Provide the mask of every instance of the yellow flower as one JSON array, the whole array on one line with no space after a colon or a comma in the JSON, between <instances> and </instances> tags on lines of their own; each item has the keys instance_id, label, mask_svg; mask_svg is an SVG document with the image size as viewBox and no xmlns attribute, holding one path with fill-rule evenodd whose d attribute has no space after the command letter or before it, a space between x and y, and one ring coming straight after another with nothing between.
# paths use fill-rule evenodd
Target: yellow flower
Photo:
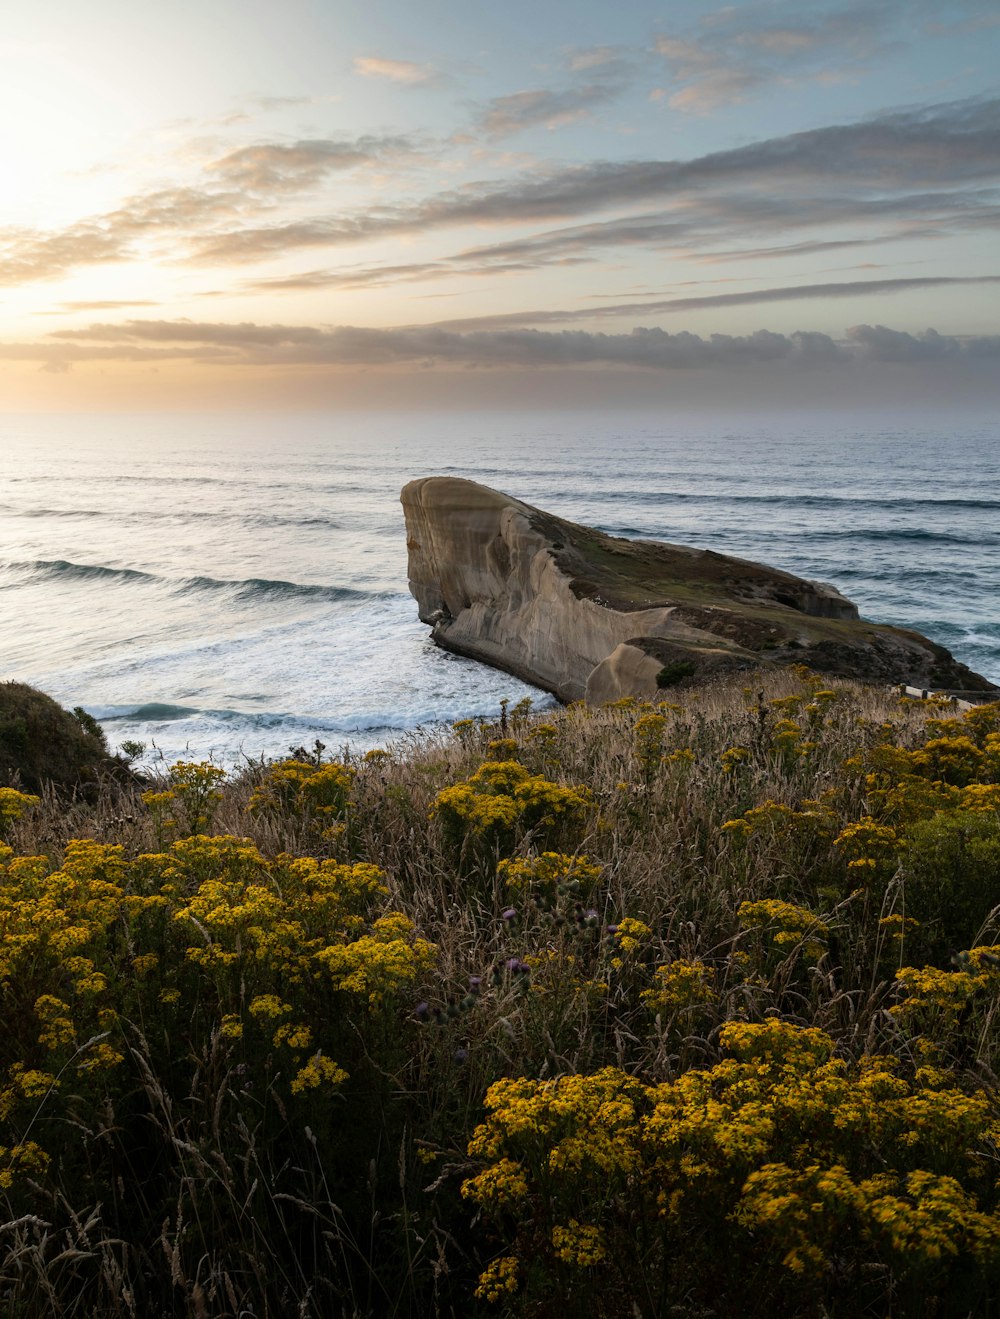
<instances>
[{"instance_id":1,"label":"yellow flower","mask_svg":"<svg viewBox=\"0 0 1000 1319\"><path fill-rule=\"evenodd\" d=\"M481 1275L475 1293L475 1297L491 1302L496 1302L517 1291L519 1270L517 1258L510 1256L504 1256L493 1261Z\"/></svg>"},{"instance_id":2,"label":"yellow flower","mask_svg":"<svg viewBox=\"0 0 1000 1319\"><path fill-rule=\"evenodd\" d=\"M768 934L771 942L776 949L791 949L800 947L804 956L813 961L822 955L829 929L826 923L808 909L777 899L768 899L757 902L742 902L737 913L741 924L747 929L756 929Z\"/></svg>"},{"instance_id":3,"label":"yellow flower","mask_svg":"<svg viewBox=\"0 0 1000 1319\"><path fill-rule=\"evenodd\" d=\"M273 1044L286 1046L293 1049L306 1049L311 1045L313 1036L310 1028L306 1025L300 1024L284 1023L277 1028L272 1037Z\"/></svg>"},{"instance_id":4,"label":"yellow flower","mask_svg":"<svg viewBox=\"0 0 1000 1319\"><path fill-rule=\"evenodd\" d=\"M292 1093L299 1094L322 1087L334 1088L343 1084L348 1078L348 1073L331 1060L318 1052L305 1066L300 1069L290 1083Z\"/></svg>"},{"instance_id":5,"label":"yellow flower","mask_svg":"<svg viewBox=\"0 0 1000 1319\"><path fill-rule=\"evenodd\" d=\"M12 1072L12 1079L26 1098L31 1099L42 1099L51 1092L58 1089L60 1084L57 1078L51 1074L37 1069L27 1069L17 1066Z\"/></svg>"},{"instance_id":6,"label":"yellow flower","mask_svg":"<svg viewBox=\"0 0 1000 1319\"><path fill-rule=\"evenodd\" d=\"M274 994L258 995L250 1001L249 1008L250 1014L256 1017L272 1019L289 1013L293 1011L293 1007Z\"/></svg>"},{"instance_id":7,"label":"yellow flower","mask_svg":"<svg viewBox=\"0 0 1000 1319\"><path fill-rule=\"evenodd\" d=\"M121 1064L125 1059L123 1054L105 1042L100 1042L90 1048L76 1066L76 1071L84 1073L109 1070Z\"/></svg>"},{"instance_id":8,"label":"yellow flower","mask_svg":"<svg viewBox=\"0 0 1000 1319\"><path fill-rule=\"evenodd\" d=\"M552 1242L555 1255L564 1262L579 1267L591 1267L603 1261L607 1255L602 1233L598 1227L581 1223L575 1219L570 1219L565 1226L555 1226L552 1230Z\"/></svg>"},{"instance_id":9,"label":"yellow flower","mask_svg":"<svg viewBox=\"0 0 1000 1319\"><path fill-rule=\"evenodd\" d=\"M578 890L583 893L589 892L600 880L602 870L585 856L546 851L537 856L524 859L509 859L498 862L497 873L507 887L517 892L536 892L553 899L558 891Z\"/></svg>"},{"instance_id":10,"label":"yellow flower","mask_svg":"<svg viewBox=\"0 0 1000 1319\"><path fill-rule=\"evenodd\" d=\"M747 761L751 753L747 747L740 745L734 745L723 752L720 759L723 770L727 774L731 773L741 764Z\"/></svg>"},{"instance_id":11,"label":"yellow flower","mask_svg":"<svg viewBox=\"0 0 1000 1319\"><path fill-rule=\"evenodd\" d=\"M642 944L648 940L652 934L650 927L640 920L625 916L619 923L616 938L616 942L619 949L626 954L631 954L638 950Z\"/></svg>"},{"instance_id":12,"label":"yellow flower","mask_svg":"<svg viewBox=\"0 0 1000 1319\"><path fill-rule=\"evenodd\" d=\"M701 962L678 959L674 962L656 967L655 974L659 983L656 987L644 990L641 997L654 1011L670 1011L708 1005L716 1001L718 997L712 985L712 969Z\"/></svg>"}]
</instances>

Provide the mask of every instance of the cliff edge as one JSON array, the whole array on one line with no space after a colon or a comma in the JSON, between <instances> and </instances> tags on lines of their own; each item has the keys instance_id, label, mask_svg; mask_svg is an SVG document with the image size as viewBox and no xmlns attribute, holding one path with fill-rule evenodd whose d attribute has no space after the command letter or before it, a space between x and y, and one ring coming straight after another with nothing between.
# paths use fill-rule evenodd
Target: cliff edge
<instances>
[{"instance_id":1,"label":"cliff edge","mask_svg":"<svg viewBox=\"0 0 1000 1319\"><path fill-rule=\"evenodd\" d=\"M407 483L401 494L407 533L409 587L436 642L444 648L508 671L567 700L609 701L625 696L651 697L659 690L742 669L802 662L817 671L862 681L1000 694L998 689L919 633L860 620L856 606L832 587L749 561L675 544L619 538L561 519L475 482L453 477L427 477Z\"/></svg>"}]
</instances>

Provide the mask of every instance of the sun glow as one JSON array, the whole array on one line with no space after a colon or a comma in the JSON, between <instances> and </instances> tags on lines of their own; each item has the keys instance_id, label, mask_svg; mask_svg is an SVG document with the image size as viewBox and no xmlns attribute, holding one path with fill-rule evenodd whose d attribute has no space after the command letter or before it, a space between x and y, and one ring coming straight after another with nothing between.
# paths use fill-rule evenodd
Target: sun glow
<instances>
[{"instance_id":1,"label":"sun glow","mask_svg":"<svg viewBox=\"0 0 1000 1319\"><path fill-rule=\"evenodd\" d=\"M65 50L45 44L7 43L0 45L0 120L7 128L0 157L0 224L46 227L76 219L90 198L96 206L109 187L99 176L101 161L108 161L113 147L129 133L137 117L136 106L121 88L102 80Z\"/></svg>"}]
</instances>

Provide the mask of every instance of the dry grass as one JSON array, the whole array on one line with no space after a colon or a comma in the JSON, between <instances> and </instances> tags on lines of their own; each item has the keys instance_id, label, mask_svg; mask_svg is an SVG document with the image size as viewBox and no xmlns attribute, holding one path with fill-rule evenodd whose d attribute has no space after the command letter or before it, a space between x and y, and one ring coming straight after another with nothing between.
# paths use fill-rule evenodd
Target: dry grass
<instances>
[{"instance_id":1,"label":"dry grass","mask_svg":"<svg viewBox=\"0 0 1000 1319\"><path fill-rule=\"evenodd\" d=\"M122 1013L116 1031L125 1060L113 1077L41 1118L37 1126L64 1160L0 1200L0 1308L9 1315L363 1315L470 1315L476 1277L496 1248L458 1192L473 1166L465 1152L490 1084L503 1076L554 1077L615 1066L651 1085L718 1062L724 1024L776 1017L829 1032L843 1055L894 1054L905 1068L926 1055L926 1039L964 1085L991 1084L998 1040L994 1008L975 1006L961 1023L939 1019L940 1031L891 1010L900 998L894 972L909 959L890 918L906 914L906 861L874 869L863 884L834 840L842 827L871 813L863 759L881 745L920 747L929 721L949 712L836 680L822 684L787 671L761 680L749 691L724 684L685 694L683 707L572 708L542 717L516 710L495 721L405 740L387 753L342 759L355 776L344 810L252 809L266 766L219 785L205 832L249 839L266 859L289 853L378 866L388 891L383 908L402 912L436 949L433 973L376 1012L344 1017L332 1034L350 1054L351 1084L326 1102L295 1102L270 1054L251 1058L223 1036L211 1002L193 1000L186 1019ZM122 845L126 858L163 851L178 833L134 791L109 780L95 800L67 804L51 794L8 829L17 855L44 855L55 869L70 838ZM594 805L577 825L454 831L434 808L441 791L469 780L483 762L511 760L554 783L589 787ZM510 889L497 864L554 850L597 866L596 882ZM655 997L660 967L703 965L711 989L700 1001ZM744 905L779 901L813 916L820 929L748 924ZM952 953L997 940L995 914L987 910L962 943L937 954L944 969ZM752 831L722 827L771 802L773 820ZM7 981L3 992L23 1012L38 988ZM677 1298L676 1315L707 1313Z\"/></svg>"}]
</instances>

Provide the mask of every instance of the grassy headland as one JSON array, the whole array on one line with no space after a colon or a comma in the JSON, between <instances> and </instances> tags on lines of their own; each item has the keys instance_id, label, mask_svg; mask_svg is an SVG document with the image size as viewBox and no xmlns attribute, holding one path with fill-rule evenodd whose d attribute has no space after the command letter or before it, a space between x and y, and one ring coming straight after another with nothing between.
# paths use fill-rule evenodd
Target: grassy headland
<instances>
[{"instance_id":1,"label":"grassy headland","mask_svg":"<svg viewBox=\"0 0 1000 1319\"><path fill-rule=\"evenodd\" d=\"M1000 967L1000 704L967 711L791 670L683 693L683 705L632 703L534 716L524 709L351 759L300 755L226 780L210 765L179 765L144 791L113 779L85 801L0 788L0 984L5 1022L0 1063L0 1311L13 1315L507 1315L732 1317L986 1314L1000 1287L997 1091Z\"/></svg>"}]
</instances>

